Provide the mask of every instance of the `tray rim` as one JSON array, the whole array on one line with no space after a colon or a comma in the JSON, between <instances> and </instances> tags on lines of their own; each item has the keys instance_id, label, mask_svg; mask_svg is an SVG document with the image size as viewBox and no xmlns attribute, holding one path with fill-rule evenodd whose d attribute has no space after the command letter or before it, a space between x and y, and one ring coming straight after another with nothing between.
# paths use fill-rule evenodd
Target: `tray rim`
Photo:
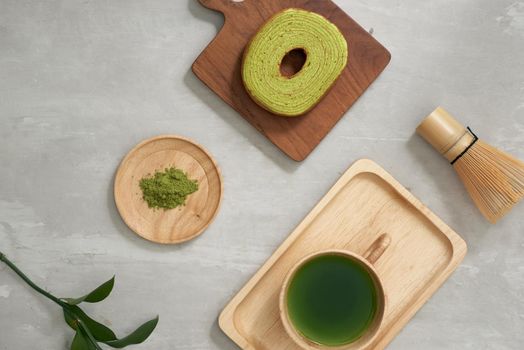
<instances>
[{"instance_id":1,"label":"tray rim","mask_svg":"<svg viewBox=\"0 0 524 350\"><path fill-rule=\"evenodd\" d=\"M332 199L337 195L339 191L355 177L360 174L365 173L375 174L390 185L417 210L436 226L443 235L449 240L452 250L450 260L441 273L436 275L430 284L416 296L414 300L399 317L397 322L382 331L383 335L378 337L378 342L373 344L374 349L384 349L422 306L443 284L456 269L467 253L467 245L463 238L446 224L435 214L391 175L371 159L361 159L354 162L335 183L292 232L250 278L233 297L223 309L218 319L219 328L234 342L243 350L255 350L254 346L239 332L235 326L234 314L238 306L279 258L286 252L289 247L302 232L317 216Z\"/></svg>"}]
</instances>

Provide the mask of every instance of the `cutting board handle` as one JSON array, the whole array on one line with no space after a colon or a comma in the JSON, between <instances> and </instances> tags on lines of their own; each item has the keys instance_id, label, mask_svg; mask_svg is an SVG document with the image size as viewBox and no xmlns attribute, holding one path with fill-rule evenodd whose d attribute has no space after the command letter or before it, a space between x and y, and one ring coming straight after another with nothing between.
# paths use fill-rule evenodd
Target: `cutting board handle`
<instances>
[{"instance_id":1,"label":"cutting board handle","mask_svg":"<svg viewBox=\"0 0 524 350\"><path fill-rule=\"evenodd\" d=\"M251 1L249 0L197 0L205 7L226 14L232 10L245 8Z\"/></svg>"},{"instance_id":2,"label":"cutting board handle","mask_svg":"<svg viewBox=\"0 0 524 350\"><path fill-rule=\"evenodd\" d=\"M368 249L363 256L368 262L374 265L376 262L383 254L389 246L391 242L391 238L389 234L385 233L378 237L374 242Z\"/></svg>"}]
</instances>

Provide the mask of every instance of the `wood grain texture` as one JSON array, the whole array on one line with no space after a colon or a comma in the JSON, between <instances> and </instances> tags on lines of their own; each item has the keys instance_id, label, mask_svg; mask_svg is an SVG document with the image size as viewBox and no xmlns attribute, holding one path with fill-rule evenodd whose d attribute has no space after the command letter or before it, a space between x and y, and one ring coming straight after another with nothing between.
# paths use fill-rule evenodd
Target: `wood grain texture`
<instances>
[{"instance_id":1,"label":"wood grain texture","mask_svg":"<svg viewBox=\"0 0 524 350\"><path fill-rule=\"evenodd\" d=\"M297 161L304 160L334 126L357 99L378 76L390 61L390 53L366 31L330 0L267 0L263 1L247 0L242 1L224 0L198 0L206 7L224 13L226 23L215 38L196 60L192 67L193 71L203 82L287 155ZM284 118L272 114L256 104L245 91L241 76L242 55L245 47L261 25L277 12L290 7L301 8L319 13L337 25L347 40L349 49L348 64L332 88L316 107L301 117L293 118Z\"/></svg>"},{"instance_id":2,"label":"wood grain texture","mask_svg":"<svg viewBox=\"0 0 524 350\"><path fill-rule=\"evenodd\" d=\"M391 240L388 247L374 265L383 285L387 303L384 316L376 338L366 349L384 349L419 309L444 282L464 258L467 248L464 240L444 223L390 175L376 164L368 160L362 160L355 163L340 179L226 307L221 314L219 320L220 327L240 348L261 350L300 349L286 333L279 314L279 295L282 284L289 270L304 257L315 252L328 249L339 249L348 250L362 256L385 231Z\"/></svg>"},{"instance_id":3,"label":"wood grain texture","mask_svg":"<svg viewBox=\"0 0 524 350\"><path fill-rule=\"evenodd\" d=\"M222 195L222 182L220 172L214 160L202 147L187 139L172 135L163 135L143 141L129 152L120 165L115 178L114 195L117 208L125 223L136 233L146 239L157 243L168 244L180 243L194 238L203 232L212 222L218 211ZM187 197L186 205L171 210L151 209L143 199L139 183L142 178L169 167L176 167L186 172L189 178L198 181L199 189Z\"/></svg>"}]
</instances>

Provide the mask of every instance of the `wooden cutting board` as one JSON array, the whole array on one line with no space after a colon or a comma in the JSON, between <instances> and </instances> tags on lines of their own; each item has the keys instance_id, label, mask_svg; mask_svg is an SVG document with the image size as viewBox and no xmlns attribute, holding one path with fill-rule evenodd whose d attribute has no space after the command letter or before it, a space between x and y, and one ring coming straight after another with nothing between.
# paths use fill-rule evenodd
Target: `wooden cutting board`
<instances>
[{"instance_id":1,"label":"wooden cutting board","mask_svg":"<svg viewBox=\"0 0 524 350\"><path fill-rule=\"evenodd\" d=\"M215 38L193 64L192 70L203 82L286 154L296 161L304 160L334 126L357 99L377 77L390 61L390 53L366 31L330 0L199 0L205 7L224 13L226 23ZM305 115L294 118L287 118L274 115L254 103L244 89L240 71L243 52L246 45L262 24L275 14L289 7L301 8L319 13L337 25L347 40L349 51L348 64L334 86L317 106Z\"/></svg>"},{"instance_id":2,"label":"wooden cutting board","mask_svg":"<svg viewBox=\"0 0 524 350\"><path fill-rule=\"evenodd\" d=\"M280 319L279 298L281 287L289 270L299 261L310 254L327 249L341 249L363 255L378 238L386 233L392 241L374 266L382 282L387 302L383 322L379 328L377 338L366 349L380 350L385 348L414 315L459 265L466 253L467 247L463 239L425 206L383 169L370 160L360 160L353 165L337 182L259 270L228 304L220 315L219 326L243 350L301 350L288 335Z\"/></svg>"}]
</instances>

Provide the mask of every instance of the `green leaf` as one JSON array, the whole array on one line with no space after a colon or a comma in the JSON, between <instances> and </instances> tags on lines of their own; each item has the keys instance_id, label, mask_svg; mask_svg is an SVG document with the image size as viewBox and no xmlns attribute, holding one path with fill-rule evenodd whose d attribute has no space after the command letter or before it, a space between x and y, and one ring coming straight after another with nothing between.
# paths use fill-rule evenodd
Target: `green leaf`
<instances>
[{"instance_id":1,"label":"green leaf","mask_svg":"<svg viewBox=\"0 0 524 350\"><path fill-rule=\"evenodd\" d=\"M71 305L76 305L82 303L82 302L95 303L99 302L107 298L110 294L114 286L115 277L111 278L111 279L104 283L94 290L88 294L82 297L78 298L64 298L62 299Z\"/></svg>"},{"instance_id":2,"label":"green leaf","mask_svg":"<svg viewBox=\"0 0 524 350\"><path fill-rule=\"evenodd\" d=\"M91 345L89 340L84 336L82 331L80 330L82 329L77 329L76 333L71 346L71 350L92 350L92 345Z\"/></svg>"},{"instance_id":3,"label":"green leaf","mask_svg":"<svg viewBox=\"0 0 524 350\"><path fill-rule=\"evenodd\" d=\"M77 306L69 306L66 308L64 308L64 317L68 325L75 330L78 330L78 323L76 320L77 318L81 320L96 340L101 342L118 340L115 333L108 327L96 321L91 318L86 314Z\"/></svg>"},{"instance_id":4,"label":"green leaf","mask_svg":"<svg viewBox=\"0 0 524 350\"><path fill-rule=\"evenodd\" d=\"M91 333L86 327L83 321L79 321L79 329L82 333L84 337L88 342L88 344L91 350L103 350L98 344L98 343Z\"/></svg>"},{"instance_id":5,"label":"green leaf","mask_svg":"<svg viewBox=\"0 0 524 350\"><path fill-rule=\"evenodd\" d=\"M139 327L132 333L124 338L117 340L108 341L104 341L104 343L114 348L123 348L129 345L139 344L145 341L155 329L159 320L158 315L156 318L149 321L145 323Z\"/></svg>"}]
</instances>

